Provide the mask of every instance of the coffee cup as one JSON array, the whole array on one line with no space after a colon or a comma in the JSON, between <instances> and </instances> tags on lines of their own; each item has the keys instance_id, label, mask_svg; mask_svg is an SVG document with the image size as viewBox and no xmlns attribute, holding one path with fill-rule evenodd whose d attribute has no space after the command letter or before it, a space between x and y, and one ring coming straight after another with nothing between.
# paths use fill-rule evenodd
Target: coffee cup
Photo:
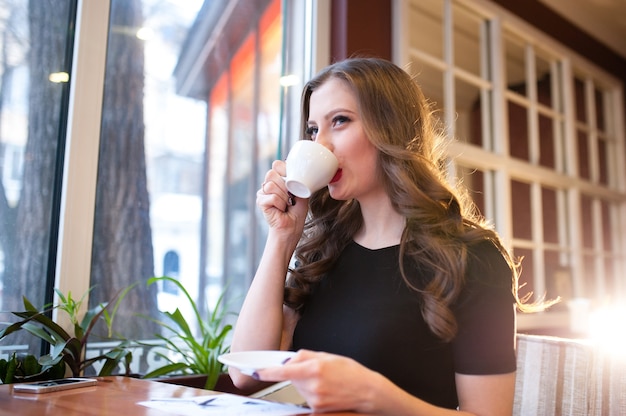
<instances>
[{"instance_id":1,"label":"coffee cup","mask_svg":"<svg viewBox=\"0 0 626 416\"><path fill-rule=\"evenodd\" d=\"M285 180L287 189L294 195L301 198L308 198L313 193L327 186L337 172L338 165L338 161L332 152L327 148L321 144L310 140L298 140L291 149L286 160L286 175Z\"/></svg>"}]
</instances>

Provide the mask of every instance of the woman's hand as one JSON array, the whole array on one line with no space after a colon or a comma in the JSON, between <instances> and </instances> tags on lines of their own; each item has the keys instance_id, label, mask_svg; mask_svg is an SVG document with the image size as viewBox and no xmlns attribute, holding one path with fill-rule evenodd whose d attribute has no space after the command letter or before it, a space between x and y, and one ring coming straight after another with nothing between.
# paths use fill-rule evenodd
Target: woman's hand
<instances>
[{"instance_id":1,"label":"woman's hand","mask_svg":"<svg viewBox=\"0 0 626 416\"><path fill-rule=\"evenodd\" d=\"M259 370L254 377L260 380L275 382L289 380L306 400L309 406L316 412L344 411L349 410L360 412L369 413L375 408L376 387L381 380L386 380L380 374L368 369L350 358L336 355L305 350L301 350L283 366Z\"/></svg>"},{"instance_id":2,"label":"woman's hand","mask_svg":"<svg viewBox=\"0 0 626 416\"><path fill-rule=\"evenodd\" d=\"M258 380L273 382L289 380L316 413L339 411L354 411L360 413L400 416L405 415L420 415L437 416L454 415L458 416L471 415L511 415L513 404L512 392L515 382L515 373L481 376L467 376L457 375L457 385L460 395L460 410L447 409L435 406L417 398L402 390L381 374L369 369L349 358L331 354L301 350L284 365L258 370L253 376Z\"/></svg>"},{"instance_id":3,"label":"woman's hand","mask_svg":"<svg viewBox=\"0 0 626 416\"><path fill-rule=\"evenodd\" d=\"M263 183L257 193L256 204L262 211L272 231L284 231L295 236L299 239L302 233L304 223L308 209L307 200L298 198L289 193L287 189L283 178L286 172L285 161L277 160L272 163L272 169L267 172Z\"/></svg>"}]
</instances>

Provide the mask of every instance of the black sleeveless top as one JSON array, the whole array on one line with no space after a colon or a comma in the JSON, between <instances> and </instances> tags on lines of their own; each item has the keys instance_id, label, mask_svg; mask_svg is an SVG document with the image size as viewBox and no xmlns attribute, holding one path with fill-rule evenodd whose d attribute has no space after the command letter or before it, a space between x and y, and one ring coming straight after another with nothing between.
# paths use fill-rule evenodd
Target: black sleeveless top
<instances>
[{"instance_id":1,"label":"black sleeveless top","mask_svg":"<svg viewBox=\"0 0 626 416\"><path fill-rule=\"evenodd\" d=\"M428 328L420 312L420 295L409 289L401 277L398 265L399 245L372 251L353 242L346 247L331 272L317 285L303 311L294 333L293 350L307 349L332 353L350 357L367 367L384 375L402 389L434 405L451 408L458 406L454 374L496 374L516 371L516 362L514 346L515 328L514 300L511 289L513 274L501 254L491 242L485 241L469 249L466 285L453 309L458 323L458 334L452 342L446 343L435 337ZM420 281L429 280L421 271L413 268Z\"/></svg>"}]
</instances>

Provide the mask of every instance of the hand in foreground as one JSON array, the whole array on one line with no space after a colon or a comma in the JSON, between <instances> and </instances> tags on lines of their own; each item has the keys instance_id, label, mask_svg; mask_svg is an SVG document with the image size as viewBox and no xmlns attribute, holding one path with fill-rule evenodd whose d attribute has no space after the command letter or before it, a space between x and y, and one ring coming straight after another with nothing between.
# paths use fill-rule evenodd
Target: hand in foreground
<instances>
[{"instance_id":1,"label":"hand in foreground","mask_svg":"<svg viewBox=\"0 0 626 416\"><path fill-rule=\"evenodd\" d=\"M370 413L373 409L373 400L375 396L375 387L378 380L383 379L381 375L368 369L355 361L349 358L336 355L305 350L301 350L283 366L261 369L254 376L260 380L276 382L290 380L312 409L316 412L325 412L350 410L359 412Z\"/></svg>"}]
</instances>

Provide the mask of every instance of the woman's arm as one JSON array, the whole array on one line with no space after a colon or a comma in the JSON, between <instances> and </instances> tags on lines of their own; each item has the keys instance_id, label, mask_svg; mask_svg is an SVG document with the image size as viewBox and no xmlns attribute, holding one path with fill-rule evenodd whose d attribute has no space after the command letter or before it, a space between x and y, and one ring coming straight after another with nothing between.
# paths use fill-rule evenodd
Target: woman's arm
<instances>
[{"instance_id":1,"label":"woman's arm","mask_svg":"<svg viewBox=\"0 0 626 416\"><path fill-rule=\"evenodd\" d=\"M251 350L275 350L281 347L283 335L283 299L285 279L291 251L290 249L281 247L279 243L268 239L263 256L239 314L233 335L231 351L235 352ZM285 312L289 314L289 309L285 308Z\"/></svg>"},{"instance_id":2,"label":"woman's arm","mask_svg":"<svg viewBox=\"0 0 626 416\"><path fill-rule=\"evenodd\" d=\"M231 346L231 352L255 350L269 350L286 349L290 346L292 333L295 326L294 312L290 309L283 306L283 297L285 277L289 260L285 253L290 251L280 248L280 244L268 240L262 259L239 314L233 335ZM229 373L235 385L240 388L250 388L259 383L231 367Z\"/></svg>"},{"instance_id":3,"label":"woman's arm","mask_svg":"<svg viewBox=\"0 0 626 416\"><path fill-rule=\"evenodd\" d=\"M288 308L283 308L283 300L285 280L292 255L301 236L308 207L304 199L293 205L289 204L289 196L281 176L284 172L284 162L275 161L272 169L266 175L264 184L257 193L257 204L262 211L269 225L268 235L263 254L258 268L240 311L233 335L231 346L231 352L256 350L288 349L295 324L295 312ZM235 385L241 388L249 388L257 382L233 369L228 369Z\"/></svg>"},{"instance_id":4,"label":"woman's arm","mask_svg":"<svg viewBox=\"0 0 626 416\"><path fill-rule=\"evenodd\" d=\"M468 412L472 414L489 416L494 415L500 416L503 415L511 416L514 402L516 372L511 373L487 375L474 375L456 374L456 381L457 393L460 405L460 410Z\"/></svg>"}]
</instances>

